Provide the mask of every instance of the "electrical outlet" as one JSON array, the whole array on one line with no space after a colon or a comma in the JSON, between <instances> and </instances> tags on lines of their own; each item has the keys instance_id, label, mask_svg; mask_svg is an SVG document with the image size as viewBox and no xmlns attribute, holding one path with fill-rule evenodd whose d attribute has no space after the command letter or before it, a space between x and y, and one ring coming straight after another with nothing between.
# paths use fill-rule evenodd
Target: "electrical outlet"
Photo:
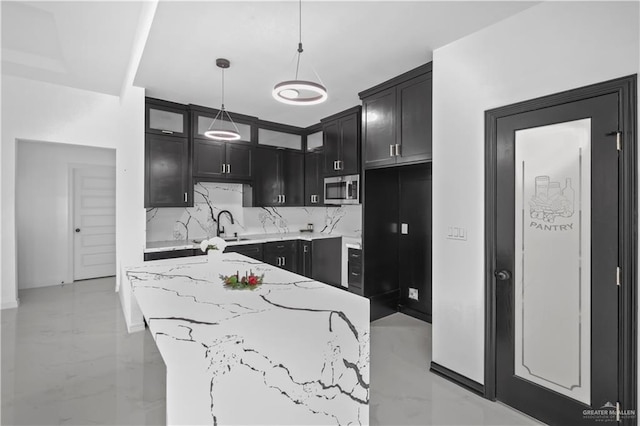
<instances>
[{"instance_id":1,"label":"electrical outlet","mask_svg":"<svg viewBox=\"0 0 640 426\"><path fill-rule=\"evenodd\" d=\"M417 301L418 299L419 301L419 296L418 289L413 288L409 288L409 298Z\"/></svg>"}]
</instances>

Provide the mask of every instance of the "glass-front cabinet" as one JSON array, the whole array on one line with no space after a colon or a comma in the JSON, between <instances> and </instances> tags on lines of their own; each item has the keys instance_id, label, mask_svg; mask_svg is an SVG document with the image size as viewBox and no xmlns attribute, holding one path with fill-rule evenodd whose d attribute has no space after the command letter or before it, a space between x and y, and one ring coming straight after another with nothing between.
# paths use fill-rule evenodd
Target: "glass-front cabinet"
<instances>
[{"instance_id":1,"label":"glass-front cabinet","mask_svg":"<svg viewBox=\"0 0 640 426\"><path fill-rule=\"evenodd\" d=\"M146 99L145 113L146 133L165 135L169 136L188 137L188 112L185 106L171 102L150 98Z\"/></svg>"}]
</instances>

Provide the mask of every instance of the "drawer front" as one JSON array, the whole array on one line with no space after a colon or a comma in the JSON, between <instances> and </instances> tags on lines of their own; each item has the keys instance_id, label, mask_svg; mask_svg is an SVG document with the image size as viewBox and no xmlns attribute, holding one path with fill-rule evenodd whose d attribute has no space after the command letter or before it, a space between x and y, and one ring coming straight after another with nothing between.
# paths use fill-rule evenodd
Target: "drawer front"
<instances>
[{"instance_id":1,"label":"drawer front","mask_svg":"<svg viewBox=\"0 0 640 426\"><path fill-rule=\"evenodd\" d=\"M362 286L362 269L360 265L353 265L349 262L348 269L348 283L350 287L353 286L361 288Z\"/></svg>"},{"instance_id":2,"label":"drawer front","mask_svg":"<svg viewBox=\"0 0 640 426\"><path fill-rule=\"evenodd\" d=\"M182 250L176 250L157 252L148 253L144 253L144 261L149 261L175 258L188 257L196 255L197 250L191 249L186 249Z\"/></svg>"},{"instance_id":3,"label":"drawer front","mask_svg":"<svg viewBox=\"0 0 640 426\"><path fill-rule=\"evenodd\" d=\"M362 265L362 250L350 248L348 250L348 259L349 263L358 264L358 265Z\"/></svg>"},{"instance_id":4,"label":"drawer front","mask_svg":"<svg viewBox=\"0 0 640 426\"><path fill-rule=\"evenodd\" d=\"M263 244L251 244L249 245L228 246L225 250L225 253L232 252L238 253L257 260L262 261L264 257L263 254Z\"/></svg>"},{"instance_id":5,"label":"drawer front","mask_svg":"<svg viewBox=\"0 0 640 426\"><path fill-rule=\"evenodd\" d=\"M264 246L265 253L273 254L275 253L279 254L283 254L297 251L296 250L296 246L297 240L288 240L290 241L285 241L271 242L265 243Z\"/></svg>"}]
</instances>

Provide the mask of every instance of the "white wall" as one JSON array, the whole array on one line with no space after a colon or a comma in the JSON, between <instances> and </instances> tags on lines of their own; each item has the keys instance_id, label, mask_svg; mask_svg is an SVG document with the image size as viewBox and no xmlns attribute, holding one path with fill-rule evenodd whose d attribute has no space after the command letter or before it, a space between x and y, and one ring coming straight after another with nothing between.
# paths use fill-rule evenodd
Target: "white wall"
<instances>
[{"instance_id":1,"label":"white wall","mask_svg":"<svg viewBox=\"0 0 640 426\"><path fill-rule=\"evenodd\" d=\"M480 383L484 382L484 112L490 109L639 72L639 4L635 2L546 2L435 51L434 55L433 130L434 151L433 184L433 361ZM446 230L450 225L467 227L468 241L445 240Z\"/></svg>"},{"instance_id":2,"label":"white wall","mask_svg":"<svg viewBox=\"0 0 640 426\"><path fill-rule=\"evenodd\" d=\"M144 153L144 89L131 87L123 98L2 75L2 135L0 155L1 207L0 230L2 234L2 242L0 248L0 282L2 307L17 306L16 255L16 219L15 215L16 195L16 140L29 140L53 143L63 143L116 149L116 244L118 273L121 266L141 262L145 238L145 211L143 207Z\"/></svg>"},{"instance_id":3,"label":"white wall","mask_svg":"<svg viewBox=\"0 0 640 426\"><path fill-rule=\"evenodd\" d=\"M72 231L72 168L86 166L116 166L115 150L74 145L45 143L20 140L17 144L16 153L16 202L17 274L18 288L23 289L73 282L72 246L74 241Z\"/></svg>"}]
</instances>

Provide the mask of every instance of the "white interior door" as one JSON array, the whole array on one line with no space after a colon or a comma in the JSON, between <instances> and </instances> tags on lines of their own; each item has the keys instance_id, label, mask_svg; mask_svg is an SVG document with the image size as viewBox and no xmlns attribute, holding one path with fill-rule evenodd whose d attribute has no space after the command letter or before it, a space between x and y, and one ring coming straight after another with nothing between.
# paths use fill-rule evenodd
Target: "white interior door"
<instances>
[{"instance_id":1,"label":"white interior door","mask_svg":"<svg viewBox=\"0 0 640 426\"><path fill-rule=\"evenodd\" d=\"M81 280L115 275L116 271L115 228L115 190L116 186L115 173L115 167L92 167L75 169L74 176L74 280Z\"/></svg>"}]
</instances>

